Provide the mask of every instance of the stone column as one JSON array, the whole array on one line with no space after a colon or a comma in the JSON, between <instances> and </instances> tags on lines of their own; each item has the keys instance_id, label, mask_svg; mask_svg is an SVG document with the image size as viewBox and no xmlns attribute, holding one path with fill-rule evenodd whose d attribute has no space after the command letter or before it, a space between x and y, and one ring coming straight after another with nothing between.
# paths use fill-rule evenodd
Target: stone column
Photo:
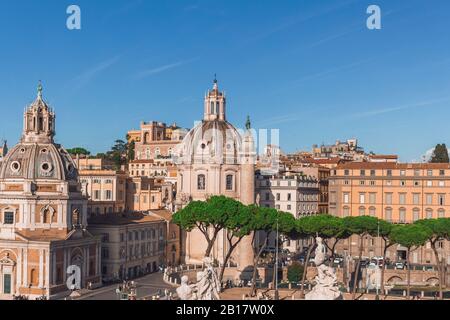
<instances>
[{"instance_id":1,"label":"stone column","mask_svg":"<svg viewBox=\"0 0 450 320\"><path fill-rule=\"evenodd\" d=\"M253 139L252 134L248 129L243 138L243 151L241 159L241 169L240 176L241 180L240 187L241 187L240 194L240 201L245 205L255 204L255 192L255 156ZM238 270L242 272L248 267L253 265L253 261L252 234L242 239L239 248Z\"/></svg>"}]
</instances>

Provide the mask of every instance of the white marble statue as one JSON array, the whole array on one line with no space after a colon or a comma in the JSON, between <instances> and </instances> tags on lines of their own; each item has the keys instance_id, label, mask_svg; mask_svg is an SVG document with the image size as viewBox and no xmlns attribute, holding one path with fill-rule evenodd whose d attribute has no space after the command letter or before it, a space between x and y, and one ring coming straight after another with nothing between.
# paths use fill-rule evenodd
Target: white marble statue
<instances>
[{"instance_id":1,"label":"white marble statue","mask_svg":"<svg viewBox=\"0 0 450 320\"><path fill-rule=\"evenodd\" d=\"M176 290L178 297L182 300L195 300L194 297L194 293L192 288L188 283L188 276L185 275L181 277L181 285Z\"/></svg>"},{"instance_id":2,"label":"white marble statue","mask_svg":"<svg viewBox=\"0 0 450 320\"><path fill-rule=\"evenodd\" d=\"M181 280L181 286L177 290L178 297L182 300L220 300L219 292L220 294L221 286L216 271L212 265L212 260L209 258L203 258L204 266L204 270L197 273L197 283L188 286L188 280L187 276L183 276Z\"/></svg>"},{"instance_id":3,"label":"white marble statue","mask_svg":"<svg viewBox=\"0 0 450 320\"><path fill-rule=\"evenodd\" d=\"M314 262L317 268L318 275L314 278L316 283L312 290L304 296L306 300L335 300L342 299L342 296L337 284L337 278L335 274L335 270L331 267L326 266L324 263L326 259L326 248L321 237L316 237L317 247L315 251L315 255Z\"/></svg>"}]
</instances>

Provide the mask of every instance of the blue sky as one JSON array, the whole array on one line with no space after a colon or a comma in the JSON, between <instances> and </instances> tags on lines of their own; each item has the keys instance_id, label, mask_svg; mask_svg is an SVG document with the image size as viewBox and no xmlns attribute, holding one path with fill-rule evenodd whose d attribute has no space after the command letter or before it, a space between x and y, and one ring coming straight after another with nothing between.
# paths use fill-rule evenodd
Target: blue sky
<instances>
[{"instance_id":1,"label":"blue sky","mask_svg":"<svg viewBox=\"0 0 450 320\"><path fill-rule=\"evenodd\" d=\"M158 1L154 0L64 1L45 0L35 1L1 0L0 19L0 138L5 138L12 144L17 142L22 128L22 111L35 98L38 79L43 81L45 98L57 112L57 141L68 147L83 146L95 153L109 149L115 139L123 137L129 129L138 128L141 120L157 120L189 127L202 116L204 92L210 87L215 72L228 97L228 120L241 128L248 113L255 128L280 128L280 146L286 151L309 149L313 143L332 143L337 139L356 137L367 151L399 154L403 161L414 160L437 143L450 143L450 89L450 2L446 0L364 0L278 1L272 0ZM80 5L82 12L82 30L70 32L66 27L66 7L71 4ZM366 28L366 8L371 4L380 5L382 12L382 29L374 31Z\"/></svg>"}]
</instances>

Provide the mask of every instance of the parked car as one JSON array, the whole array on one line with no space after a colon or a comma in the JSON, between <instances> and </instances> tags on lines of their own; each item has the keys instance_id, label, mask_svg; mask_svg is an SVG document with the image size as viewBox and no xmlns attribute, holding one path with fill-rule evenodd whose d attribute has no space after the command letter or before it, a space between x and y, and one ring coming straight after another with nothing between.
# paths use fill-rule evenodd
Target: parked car
<instances>
[{"instance_id":1,"label":"parked car","mask_svg":"<svg viewBox=\"0 0 450 320\"><path fill-rule=\"evenodd\" d=\"M406 263L402 262L396 262L395 265L395 269L399 270L403 270L406 266Z\"/></svg>"},{"instance_id":2,"label":"parked car","mask_svg":"<svg viewBox=\"0 0 450 320\"><path fill-rule=\"evenodd\" d=\"M340 257L336 257L333 261L334 264L341 264L344 260L344 259Z\"/></svg>"}]
</instances>

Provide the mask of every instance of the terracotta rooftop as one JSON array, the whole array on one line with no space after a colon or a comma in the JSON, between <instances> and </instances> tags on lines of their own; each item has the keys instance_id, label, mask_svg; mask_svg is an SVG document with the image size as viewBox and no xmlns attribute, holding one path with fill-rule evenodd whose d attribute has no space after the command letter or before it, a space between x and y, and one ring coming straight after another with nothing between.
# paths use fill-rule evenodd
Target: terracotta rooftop
<instances>
[{"instance_id":1,"label":"terracotta rooftop","mask_svg":"<svg viewBox=\"0 0 450 320\"><path fill-rule=\"evenodd\" d=\"M446 163L405 163L373 162L350 162L341 164L336 167L336 169L394 169L392 170L399 169L450 169L450 164Z\"/></svg>"}]
</instances>

